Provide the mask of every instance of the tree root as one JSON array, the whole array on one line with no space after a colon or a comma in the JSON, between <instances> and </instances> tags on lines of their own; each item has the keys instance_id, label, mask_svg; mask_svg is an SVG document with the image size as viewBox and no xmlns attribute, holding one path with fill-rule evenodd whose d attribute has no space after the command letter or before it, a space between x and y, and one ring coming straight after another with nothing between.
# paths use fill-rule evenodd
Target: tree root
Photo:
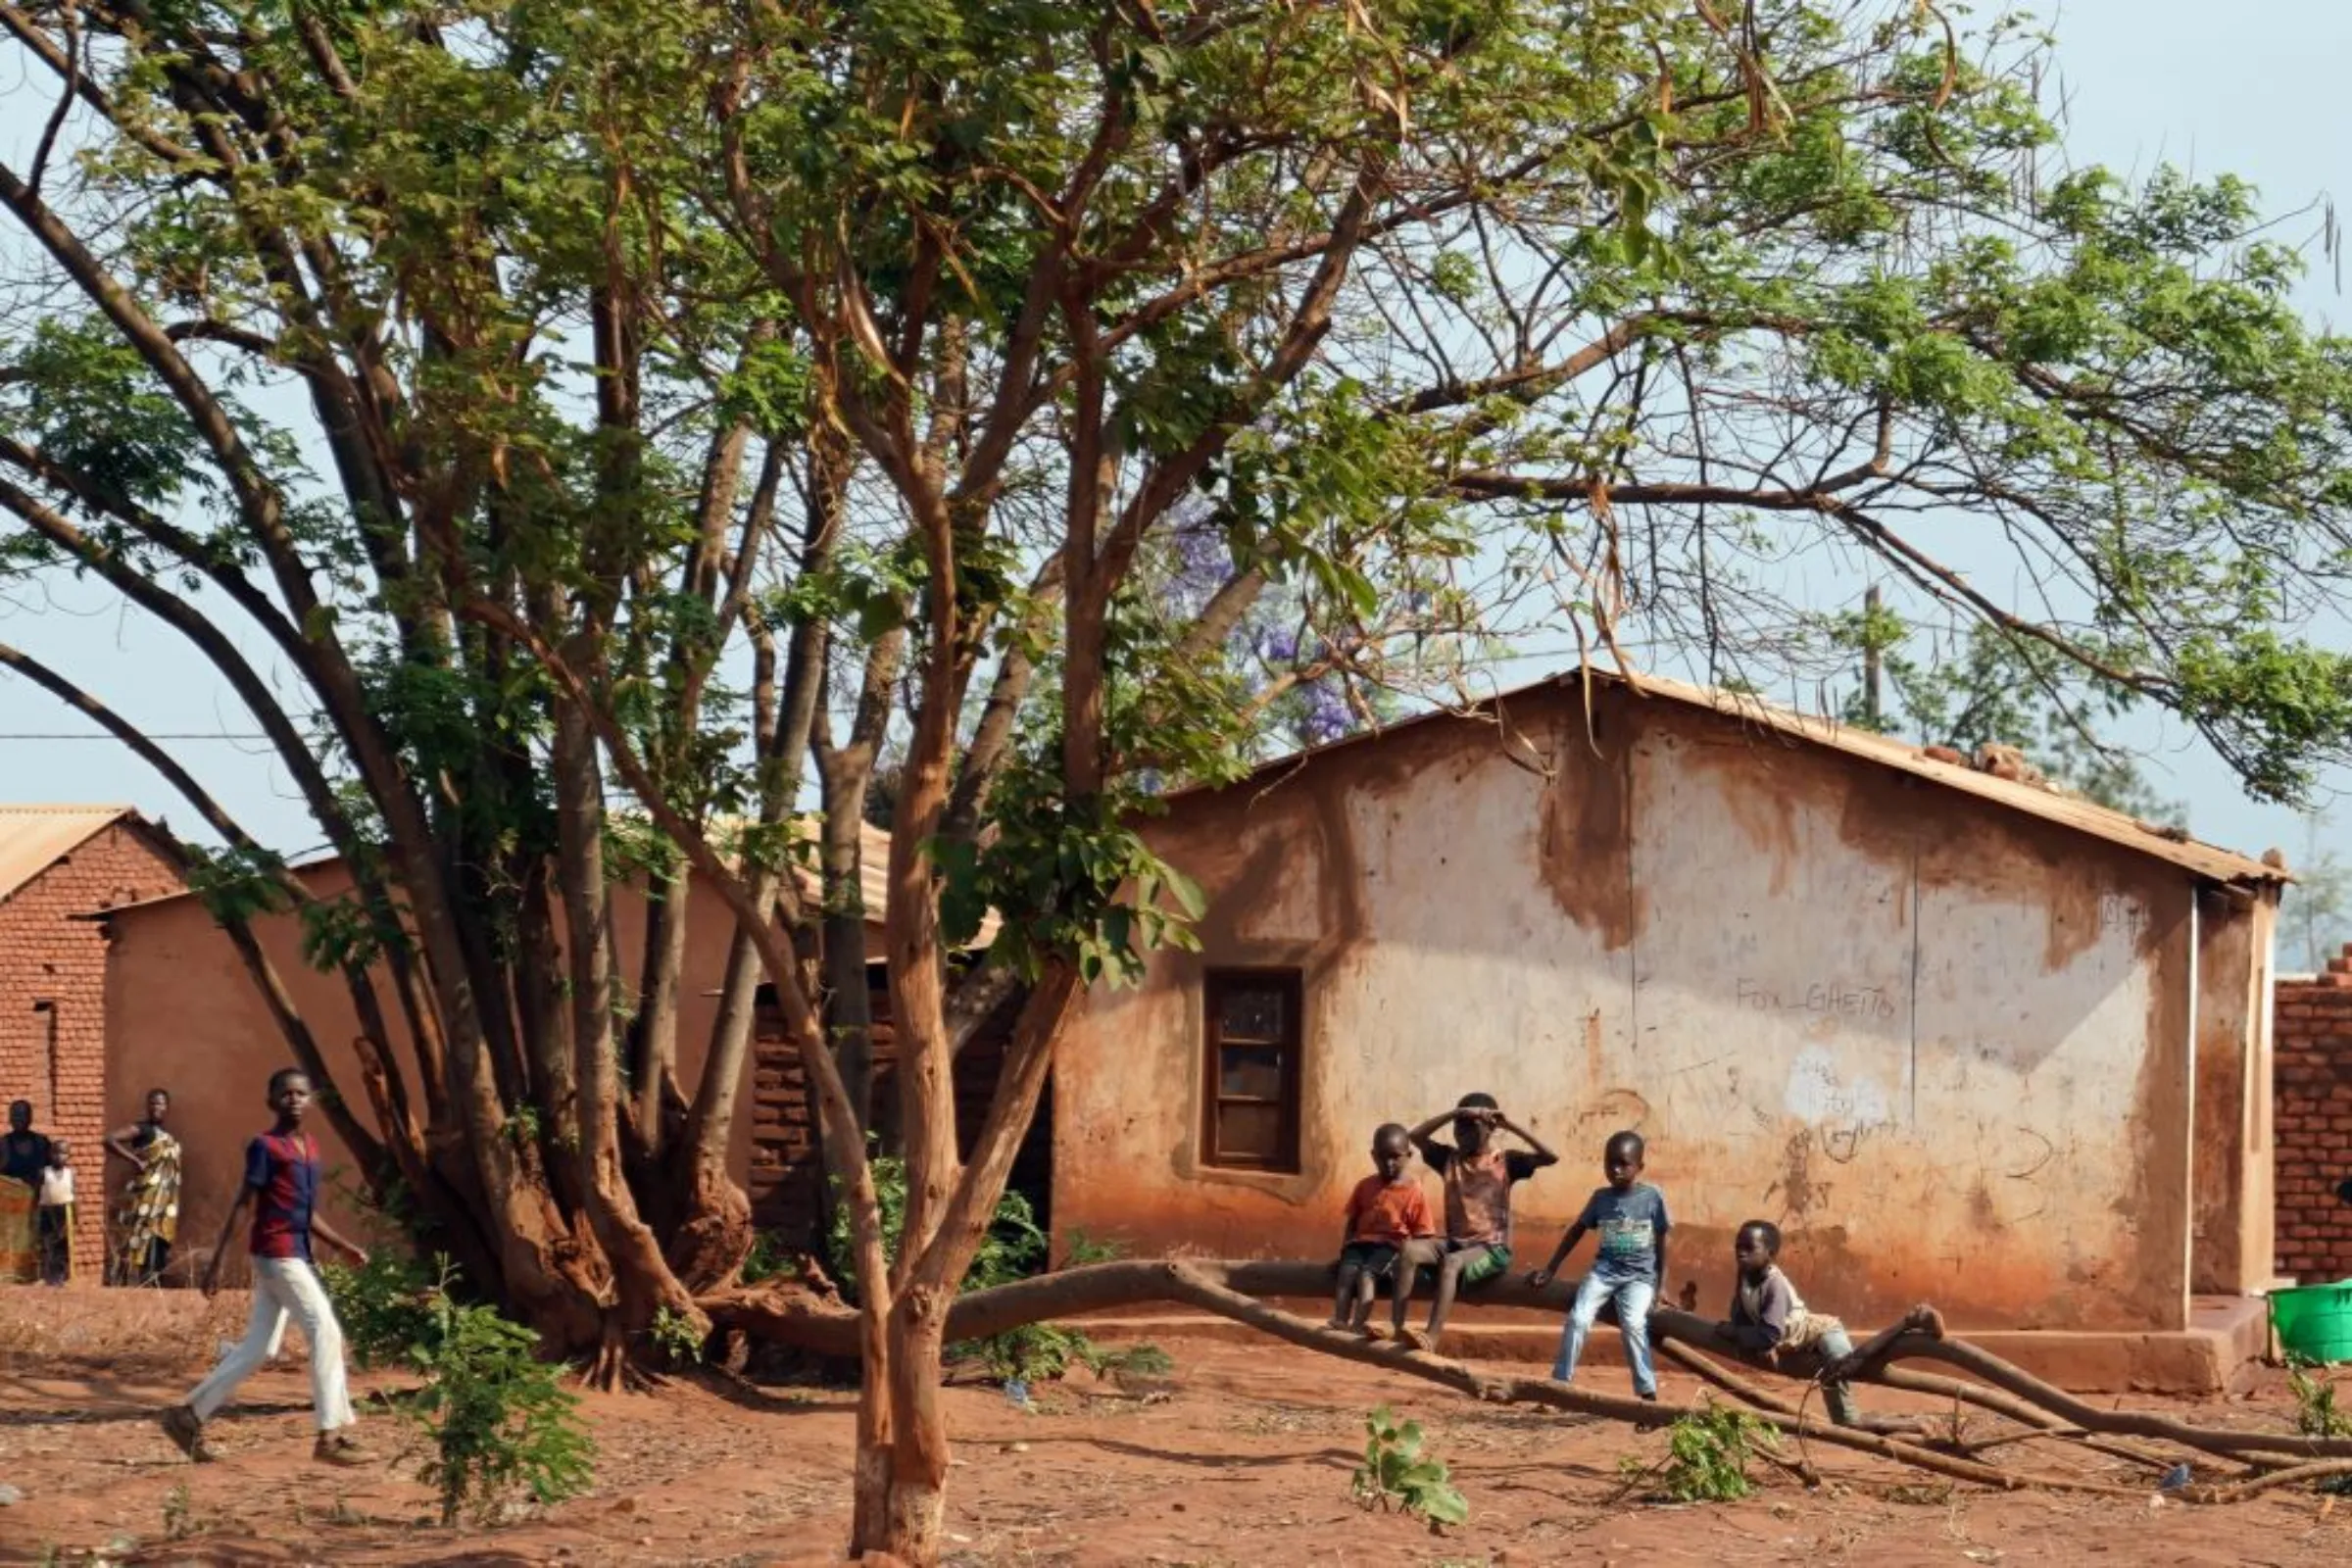
<instances>
[{"instance_id":1,"label":"tree root","mask_svg":"<svg viewBox=\"0 0 2352 1568\"><path fill-rule=\"evenodd\" d=\"M1953 1481L2004 1490L2028 1488L2113 1496L2146 1496L2145 1486L2004 1470L1976 1456L1995 1446L2044 1440L2142 1467L2170 1471L2177 1463L2155 1445L2270 1472L2178 1491L2183 1503L2231 1503L2286 1487L2352 1473L2352 1440L2211 1429L2153 1413L2100 1410L1965 1341L1949 1338L1939 1316L1924 1305L1834 1364L1842 1379L1933 1395L2013 1421L2030 1431L1976 1445L1961 1442L1955 1422L1951 1452L1917 1440L1919 1423L1882 1415L1846 1429L1703 1352L1723 1349L1713 1323L1686 1311L1661 1310L1650 1321L1660 1352L1748 1405L1799 1440L1895 1461ZM1413 1376L1487 1402L1522 1403L1648 1427L1670 1418L1654 1404L1535 1378L1491 1375L1404 1344L1366 1341L1282 1309L1266 1299L1320 1299L1329 1290L1330 1266L1302 1262L1186 1260L1110 1262L1072 1269L960 1297L950 1309L949 1340L986 1339L1023 1325L1152 1302L1180 1302L1305 1348ZM714 1293L699 1302L716 1326L847 1360L858 1355L858 1319L849 1307L787 1282ZM1464 1296L1465 1302L1566 1311L1574 1283L1555 1282L1542 1291L1506 1276ZM1802 1385L1830 1371L1818 1356L1791 1353L1770 1370ZM1958 1378L1916 1372L1894 1362L1936 1361L1966 1375Z\"/></svg>"}]
</instances>

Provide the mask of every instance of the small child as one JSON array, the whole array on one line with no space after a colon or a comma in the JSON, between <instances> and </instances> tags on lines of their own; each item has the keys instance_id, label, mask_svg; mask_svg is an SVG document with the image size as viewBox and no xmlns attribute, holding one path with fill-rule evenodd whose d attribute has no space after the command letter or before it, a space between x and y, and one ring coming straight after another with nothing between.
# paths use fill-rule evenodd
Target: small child
<instances>
[{"instance_id":1,"label":"small child","mask_svg":"<svg viewBox=\"0 0 2352 1568\"><path fill-rule=\"evenodd\" d=\"M42 1173L38 1193L36 1226L42 1282L50 1286L63 1286L71 1282L74 1197L74 1174L71 1165L71 1147L68 1139L51 1140L49 1164Z\"/></svg>"},{"instance_id":2,"label":"small child","mask_svg":"<svg viewBox=\"0 0 2352 1568\"><path fill-rule=\"evenodd\" d=\"M182 1403L162 1415L163 1430L193 1460L206 1463L214 1457L203 1440L203 1427L246 1378L271 1355L287 1316L292 1317L308 1342L318 1436L313 1457L322 1463L350 1466L367 1463L370 1457L347 1431L354 1421L347 1389L341 1331L312 1257L313 1235L363 1265L368 1253L338 1234L316 1210L320 1176L316 1143L301 1127L312 1101L311 1081L300 1069L286 1068L271 1075L267 1096L276 1117L272 1129L249 1143L244 1180L201 1282L207 1298L218 1293L220 1267L242 1214L251 1207L252 1310L245 1337Z\"/></svg>"},{"instance_id":3,"label":"small child","mask_svg":"<svg viewBox=\"0 0 2352 1568\"><path fill-rule=\"evenodd\" d=\"M1605 1303L1614 1301L1635 1391L1641 1399L1655 1401L1657 1394L1648 1337L1648 1318L1661 1283L1667 1278L1667 1244L1671 1223L1662 1192L1640 1180L1645 1161L1645 1143L1636 1132L1622 1131L1610 1137L1604 1148L1604 1172L1608 1185L1593 1192L1577 1220L1566 1231L1546 1265L1528 1276L1528 1284L1540 1289L1548 1284L1561 1263L1589 1230L1598 1234L1594 1264L1578 1288L1551 1375L1555 1381L1572 1382L1584 1344Z\"/></svg>"},{"instance_id":4,"label":"small child","mask_svg":"<svg viewBox=\"0 0 2352 1568\"><path fill-rule=\"evenodd\" d=\"M1346 1207L1346 1227L1333 1313L1327 1327L1369 1334L1368 1319L1379 1281L1395 1276L1402 1250L1411 1240L1434 1236L1435 1229L1429 1205L1418 1182L1406 1177L1412 1150L1408 1131L1401 1124L1388 1123L1375 1130L1371 1151L1376 1171L1355 1185ZM1400 1292L1392 1315L1401 1325L1403 1302Z\"/></svg>"},{"instance_id":5,"label":"small child","mask_svg":"<svg viewBox=\"0 0 2352 1568\"><path fill-rule=\"evenodd\" d=\"M1814 1351L1826 1365L1852 1353L1852 1345L1839 1319L1810 1312L1777 1263L1783 1240L1779 1227L1766 1220L1749 1220L1736 1233L1735 1255L1739 1276L1732 1300L1730 1321L1718 1326L1718 1334L1745 1353L1773 1365L1782 1351ZM1858 1414L1849 1385L1833 1382L1822 1385L1826 1406L1836 1425L1857 1426Z\"/></svg>"},{"instance_id":6,"label":"small child","mask_svg":"<svg viewBox=\"0 0 2352 1568\"><path fill-rule=\"evenodd\" d=\"M1436 1294L1426 1331L1401 1331L1420 1349L1436 1348L1458 1291L1504 1274L1512 1260L1511 1187L1558 1161L1558 1156L1531 1133L1508 1119L1492 1094L1475 1092L1462 1096L1453 1110L1441 1112L1413 1129L1409 1135L1429 1166L1443 1177L1446 1234L1433 1245L1418 1244L1411 1250L1415 1262L1435 1265ZM1412 1291L1418 1267L1401 1274L1396 1289L1399 1317ZM1526 1151L1497 1148L1496 1133L1509 1132L1530 1146ZM1435 1139L1436 1130L1450 1119L1455 1140L1450 1146Z\"/></svg>"}]
</instances>

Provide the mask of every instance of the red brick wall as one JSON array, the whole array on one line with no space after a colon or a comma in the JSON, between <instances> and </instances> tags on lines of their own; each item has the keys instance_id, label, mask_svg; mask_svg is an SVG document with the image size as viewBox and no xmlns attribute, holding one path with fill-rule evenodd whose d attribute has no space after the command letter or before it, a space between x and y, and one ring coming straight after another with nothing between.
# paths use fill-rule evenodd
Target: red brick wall
<instances>
[{"instance_id":1,"label":"red brick wall","mask_svg":"<svg viewBox=\"0 0 2352 1568\"><path fill-rule=\"evenodd\" d=\"M763 992L755 1024L752 1151L748 1187L756 1226L781 1235L791 1247L807 1246L821 1252L822 1239L816 1235L822 1175L815 1136L815 1114L795 1049L787 1042L779 1008ZM986 1020L955 1063L959 1141L966 1155L987 1111L1020 1003L1017 993ZM876 1082L874 1094L877 1116L883 1115L895 1092L897 1050L887 989L878 984L869 991Z\"/></svg>"},{"instance_id":2,"label":"red brick wall","mask_svg":"<svg viewBox=\"0 0 2352 1568\"><path fill-rule=\"evenodd\" d=\"M182 882L171 863L135 827L119 822L86 840L0 904L0 1101L29 1100L35 1107L35 1130L73 1140L77 1202L76 1277L95 1282L103 1266L105 1175L102 1139L106 1129L106 940L102 924L75 916L177 891Z\"/></svg>"},{"instance_id":3,"label":"red brick wall","mask_svg":"<svg viewBox=\"0 0 2352 1568\"><path fill-rule=\"evenodd\" d=\"M2275 1035L2275 1089L2278 1272L2306 1284L2352 1278L2352 1205L2337 1196L2337 1188L2352 1178L2352 946L2317 980L2278 984Z\"/></svg>"}]
</instances>

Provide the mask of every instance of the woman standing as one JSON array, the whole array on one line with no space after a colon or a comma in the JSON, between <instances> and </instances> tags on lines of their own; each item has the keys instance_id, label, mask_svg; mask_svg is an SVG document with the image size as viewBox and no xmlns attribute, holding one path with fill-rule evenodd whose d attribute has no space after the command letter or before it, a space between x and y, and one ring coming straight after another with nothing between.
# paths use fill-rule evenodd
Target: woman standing
<instances>
[{"instance_id":1,"label":"woman standing","mask_svg":"<svg viewBox=\"0 0 2352 1568\"><path fill-rule=\"evenodd\" d=\"M107 1283L116 1285L144 1286L161 1284L176 1235L182 1159L181 1147L164 1126L172 1103L169 1093L159 1088L148 1092L145 1119L108 1135L107 1152L133 1167L117 1206L112 1248L107 1266Z\"/></svg>"},{"instance_id":2,"label":"woman standing","mask_svg":"<svg viewBox=\"0 0 2352 1568\"><path fill-rule=\"evenodd\" d=\"M52 1158L49 1140L31 1130L32 1105L22 1099L9 1105L8 1132L0 1138L0 1284L29 1284L39 1280L36 1220L39 1186Z\"/></svg>"}]
</instances>

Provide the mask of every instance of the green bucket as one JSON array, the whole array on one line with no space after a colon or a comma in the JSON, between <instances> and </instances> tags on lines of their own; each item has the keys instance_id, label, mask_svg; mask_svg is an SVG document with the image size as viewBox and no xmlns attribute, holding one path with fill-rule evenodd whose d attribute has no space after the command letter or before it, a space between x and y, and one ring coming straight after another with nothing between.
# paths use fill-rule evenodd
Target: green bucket
<instances>
[{"instance_id":1,"label":"green bucket","mask_svg":"<svg viewBox=\"0 0 2352 1568\"><path fill-rule=\"evenodd\" d=\"M2352 1362L2352 1283L2276 1290L2269 1295L2273 1330L2280 1355L2324 1363Z\"/></svg>"}]
</instances>

